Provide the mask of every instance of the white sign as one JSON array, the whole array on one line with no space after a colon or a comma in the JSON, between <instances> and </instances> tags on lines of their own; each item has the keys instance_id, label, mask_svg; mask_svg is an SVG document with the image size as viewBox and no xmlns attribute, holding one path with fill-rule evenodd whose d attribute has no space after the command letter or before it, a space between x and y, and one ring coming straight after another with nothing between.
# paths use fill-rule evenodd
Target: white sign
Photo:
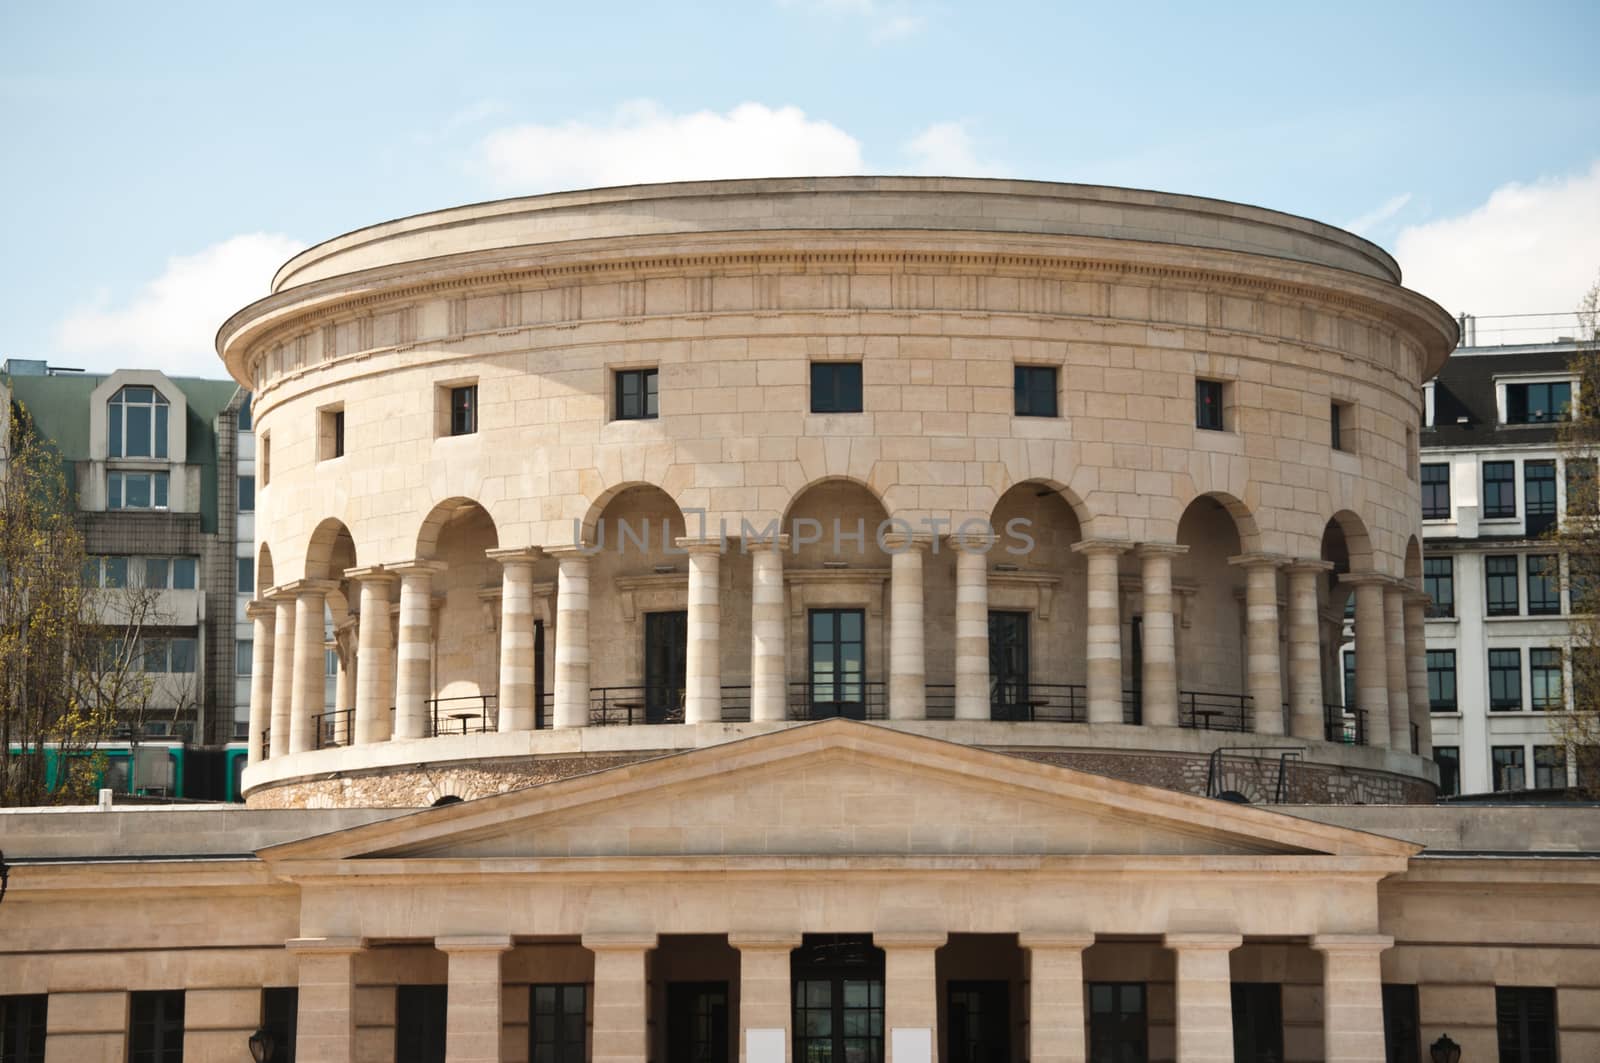
<instances>
[{"instance_id":1,"label":"white sign","mask_svg":"<svg viewBox=\"0 0 1600 1063\"><path fill-rule=\"evenodd\" d=\"M931 1028L893 1028L891 1034L890 1063L933 1063L932 1033Z\"/></svg>"},{"instance_id":2,"label":"white sign","mask_svg":"<svg viewBox=\"0 0 1600 1063\"><path fill-rule=\"evenodd\" d=\"M747 1030L746 1049L747 1063L785 1063L785 1031L781 1029L762 1029L752 1028Z\"/></svg>"}]
</instances>

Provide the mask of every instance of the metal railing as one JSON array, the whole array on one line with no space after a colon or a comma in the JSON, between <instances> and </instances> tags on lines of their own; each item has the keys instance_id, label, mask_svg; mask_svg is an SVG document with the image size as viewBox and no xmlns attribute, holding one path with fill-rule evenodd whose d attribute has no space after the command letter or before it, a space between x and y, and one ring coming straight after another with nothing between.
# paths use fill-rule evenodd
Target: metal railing
<instances>
[{"instance_id":1,"label":"metal railing","mask_svg":"<svg viewBox=\"0 0 1600 1063\"><path fill-rule=\"evenodd\" d=\"M353 709L337 709L317 715L314 719L314 748L318 749L353 745Z\"/></svg>"},{"instance_id":2,"label":"metal railing","mask_svg":"<svg viewBox=\"0 0 1600 1063\"><path fill-rule=\"evenodd\" d=\"M431 736L451 734L486 733L497 730L497 696L493 694L477 694L425 700Z\"/></svg>"},{"instance_id":3,"label":"metal railing","mask_svg":"<svg viewBox=\"0 0 1600 1063\"><path fill-rule=\"evenodd\" d=\"M1259 790L1261 783L1271 781L1269 803L1282 804L1288 799L1288 764L1302 761L1304 751L1299 747L1223 747L1214 749L1209 757L1206 791L1208 797L1248 802L1248 796L1239 786ZM1268 767L1274 754L1276 761L1275 771ZM1263 779L1263 771L1272 773Z\"/></svg>"},{"instance_id":4,"label":"metal railing","mask_svg":"<svg viewBox=\"0 0 1600 1063\"><path fill-rule=\"evenodd\" d=\"M752 697L751 686L747 685L722 685L721 690L721 721L726 722L749 722L751 718Z\"/></svg>"},{"instance_id":5,"label":"metal railing","mask_svg":"<svg viewBox=\"0 0 1600 1063\"><path fill-rule=\"evenodd\" d=\"M951 720L955 718L955 684L927 684L925 692L926 718L936 720Z\"/></svg>"},{"instance_id":6,"label":"metal railing","mask_svg":"<svg viewBox=\"0 0 1600 1063\"><path fill-rule=\"evenodd\" d=\"M1179 691L1179 727L1194 729L1245 732L1252 730L1251 698L1247 695L1193 691Z\"/></svg>"},{"instance_id":7,"label":"metal railing","mask_svg":"<svg viewBox=\"0 0 1600 1063\"><path fill-rule=\"evenodd\" d=\"M881 681L843 680L816 684L809 681L794 682L789 685L788 719L793 720L813 720L840 717L855 719L887 719L887 704L885 684Z\"/></svg>"},{"instance_id":8,"label":"metal railing","mask_svg":"<svg viewBox=\"0 0 1600 1063\"><path fill-rule=\"evenodd\" d=\"M685 692L683 687L673 684L642 684L625 686L590 687L589 723L593 726L683 723Z\"/></svg>"},{"instance_id":9,"label":"metal railing","mask_svg":"<svg viewBox=\"0 0 1600 1063\"><path fill-rule=\"evenodd\" d=\"M1327 741L1345 744L1363 746L1367 744L1366 721L1366 714L1364 710L1332 704L1324 704L1324 736Z\"/></svg>"}]
</instances>

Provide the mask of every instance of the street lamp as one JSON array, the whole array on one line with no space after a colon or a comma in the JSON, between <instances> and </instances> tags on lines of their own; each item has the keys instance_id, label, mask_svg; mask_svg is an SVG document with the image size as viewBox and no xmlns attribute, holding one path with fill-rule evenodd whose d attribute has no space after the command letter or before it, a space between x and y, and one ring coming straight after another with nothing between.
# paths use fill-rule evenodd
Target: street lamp
<instances>
[{"instance_id":1,"label":"street lamp","mask_svg":"<svg viewBox=\"0 0 1600 1063\"><path fill-rule=\"evenodd\" d=\"M275 1038L271 1032L263 1028L254 1032L248 1040L249 1050L254 1063L270 1063L273 1057L275 1049Z\"/></svg>"},{"instance_id":2,"label":"street lamp","mask_svg":"<svg viewBox=\"0 0 1600 1063\"><path fill-rule=\"evenodd\" d=\"M1429 1049L1432 1063L1459 1063L1461 1056L1461 1046L1452 1040L1448 1034L1442 1034L1438 1040L1431 1045Z\"/></svg>"}]
</instances>

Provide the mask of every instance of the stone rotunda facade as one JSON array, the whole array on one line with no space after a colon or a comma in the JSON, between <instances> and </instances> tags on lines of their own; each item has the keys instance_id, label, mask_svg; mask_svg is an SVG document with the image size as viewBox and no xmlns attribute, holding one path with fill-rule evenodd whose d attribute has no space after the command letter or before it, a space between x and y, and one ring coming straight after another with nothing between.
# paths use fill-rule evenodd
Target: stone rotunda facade
<instances>
[{"instance_id":1,"label":"stone rotunda facade","mask_svg":"<svg viewBox=\"0 0 1600 1063\"><path fill-rule=\"evenodd\" d=\"M248 798L251 806L416 805L477 796L839 715L1166 788L1260 801L1391 802L1430 800L1434 787L1423 659L1418 460L1419 388L1452 349L1456 326L1438 306L1400 286L1398 267L1380 248L1325 225L1257 208L1152 192L1013 181L846 178L657 185L515 199L405 218L329 240L285 264L267 297L226 322L218 346L233 376L253 391L261 456ZM1352 599L1358 652L1350 691L1336 659L1340 628ZM340 666L335 701L326 705L324 643L331 625Z\"/></svg>"}]
</instances>

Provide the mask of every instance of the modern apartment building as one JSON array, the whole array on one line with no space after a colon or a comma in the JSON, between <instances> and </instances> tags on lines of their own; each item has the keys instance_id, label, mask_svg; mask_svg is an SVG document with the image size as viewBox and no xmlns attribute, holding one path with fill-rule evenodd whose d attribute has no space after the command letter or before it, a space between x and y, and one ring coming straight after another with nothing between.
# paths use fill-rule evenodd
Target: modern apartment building
<instances>
[{"instance_id":1,"label":"modern apartment building","mask_svg":"<svg viewBox=\"0 0 1600 1063\"><path fill-rule=\"evenodd\" d=\"M1563 788L1581 781L1556 732L1553 716L1570 708L1571 672L1563 663L1571 612L1559 555L1547 534L1566 510L1569 483L1594 471L1564 459L1558 431L1578 385L1571 361L1582 345L1567 341L1458 349L1424 391L1425 404L1420 471L1425 540L1424 585L1432 599L1427 620L1427 663L1431 719L1442 794Z\"/></svg>"}]
</instances>

